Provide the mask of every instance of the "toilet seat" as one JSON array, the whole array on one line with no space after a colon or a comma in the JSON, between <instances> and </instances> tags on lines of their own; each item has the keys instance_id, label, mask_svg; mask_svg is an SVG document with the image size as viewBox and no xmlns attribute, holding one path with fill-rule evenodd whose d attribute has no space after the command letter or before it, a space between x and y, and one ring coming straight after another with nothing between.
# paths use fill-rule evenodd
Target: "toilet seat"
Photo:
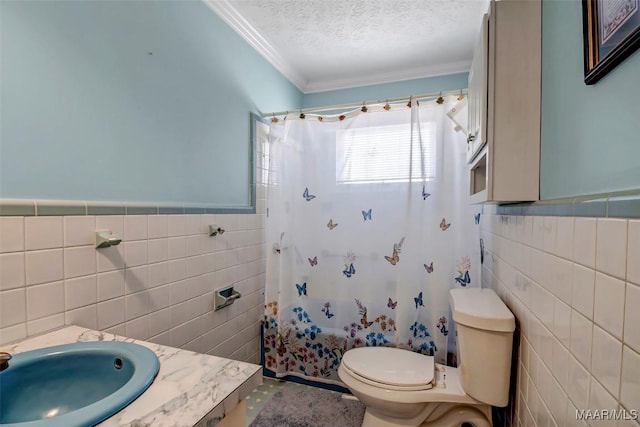
<instances>
[{"instance_id":1,"label":"toilet seat","mask_svg":"<svg viewBox=\"0 0 640 427\"><path fill-rule=\"evenodd\" d=\"M433 356L428 356L402 349L386 347L363 347L350 350L343 355L342 362L344 368L352 376L369 385L392 390L407 391L429 390L433 387L434 369L434 360Z\"/></svg>"}]
</instances>

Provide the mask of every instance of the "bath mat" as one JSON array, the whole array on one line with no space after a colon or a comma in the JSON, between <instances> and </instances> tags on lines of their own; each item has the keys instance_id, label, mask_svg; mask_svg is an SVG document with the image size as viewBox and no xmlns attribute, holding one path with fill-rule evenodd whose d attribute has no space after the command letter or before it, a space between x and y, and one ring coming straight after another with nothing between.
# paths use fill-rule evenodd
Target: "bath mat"
<instances>
[{"instance_id":1,"label":"bath mat","mask_svg":"<svg viewBox=\"0 0 640 427\"><path fill-rule=\"evenodd\" d=\"M266 404L250 425L252 427L360 427L364 416L365 406L358 401L342 399L341 393L290 383L280 388Z\"/></svg>"}]
</instances>

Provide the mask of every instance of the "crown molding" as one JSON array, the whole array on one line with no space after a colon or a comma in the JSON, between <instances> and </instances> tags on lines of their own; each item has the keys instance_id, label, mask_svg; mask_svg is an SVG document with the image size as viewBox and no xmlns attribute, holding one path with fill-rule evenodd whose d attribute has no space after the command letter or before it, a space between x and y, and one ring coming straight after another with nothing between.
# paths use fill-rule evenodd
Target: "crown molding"
<instances>
[{"instance_id":1,"label":"crown molding","mask_svg":"<svg viewBox=\"0 0 640 427\"><path fill-rule=\"evenodd\" d=\"M299 89L304 92L306 81L298 72L289 65L269 42L238 12L228 0L203 0L206 5L212 10L247 42L285 77Z\"/></svg>"},{"instance_id":2,"label":"crown molding","mask_svg":"<svg viewBox=\"0 0 640 427\"><path fill-rule=\"evenodd\" d=\"M470 61L458 62L408 69L400 69L396 72L368 73L364 76L356 76L352 78L341 78L317 81L310 81L304 77L281 56L278 52L237 10L228 0L203 0L205 4L235 31L286 78L304 94L336 90L424 78L466 72L470 70Z\"/></svg>"},{"instance_id":3,"label":"crown molding","mask_svg":"<svg viewBox=\"0 0 640 427\"><path fill-rule=\"evenodd\" d=\"M352 88L357 87L389 83L453 74L470 72L471 61L463 61L445 64L439 64L434 66L418 67L410 69L401 69L391 72L369 74L365 77L359 76L352 78L336 79L319 81L315 82L311 81L306 84L304 94Z\"/></svg>"}]
</instances>

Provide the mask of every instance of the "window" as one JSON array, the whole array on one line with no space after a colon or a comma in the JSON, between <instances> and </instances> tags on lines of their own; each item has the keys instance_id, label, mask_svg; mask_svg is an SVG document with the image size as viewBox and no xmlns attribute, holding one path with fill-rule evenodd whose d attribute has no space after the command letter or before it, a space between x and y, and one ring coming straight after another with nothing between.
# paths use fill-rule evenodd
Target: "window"
<instances>
[{"instance_id":1,"label":"window","mask_svg":"<svg viewBox=\"0 0 640 427\"><path fill-rule=\"evenodd\" d=\"M260 167L259 177L261 184L275 184L275 174L271 160L271 145L269 141L270 127L264 123L256 120L256 145L257 151L260 157ZM269 175L271 169L271 177ZM271 182L268 181L271 178Z\"/></svg>"},{"instance_id":2,"label":"window","mask_svg":"<svg viewBox=\"0 0 640 427\"><path fill-rule=\"evenodd\" d=\"M436 179L436 122L421 123L419 135L422 140L423 149L421 157L417 131L411 144L411 124L406 124L350 129L338 131L336 137L336 183L341 184L396 183Z\"/></svg>"}]
</instances>

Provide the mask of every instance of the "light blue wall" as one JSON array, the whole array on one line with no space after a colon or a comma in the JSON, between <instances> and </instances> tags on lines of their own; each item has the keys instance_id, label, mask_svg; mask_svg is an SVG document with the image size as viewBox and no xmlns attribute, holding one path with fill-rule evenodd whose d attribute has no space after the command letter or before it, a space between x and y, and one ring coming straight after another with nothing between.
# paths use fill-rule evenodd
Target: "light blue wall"
<instances>
[{"instance_id":1,"label":"light blue wall","mask_svg":"<svg viewBox=\"0 0 640 427\"><path fill-rule=\"evenodd\" d=\"M200 1L162 2L1 1L0 6L0 197L211 203L226 205L245 205L249 195L249 112L267 112L394 97L466 87L467 73L303 95ZM592 87L583 84L582 15L580 1L545 1L543 5L543 72L542 101L541 198L548 199L640 188L640 116L636 104L640 96L640 52L635 53Z\"/></svg>"},{"instance_id":2,"label":"light blue wall","mask_svg":"<svg viewBox=\"0 0 640 427\"><path fill-rule=\"evenodd\" d=\"M408 96L441 91L461 89L468 87L468 72L448 75L440 76L373 85L330 91L306 94L304 95L303 104L304 108L374 100L385 100L385 98L391 98Z\"/></svg>"},{"instance_id":3,"label":"light blue wall","mask_svg":"<svg viewBox=\"0 0 640 427\"><path fill-rule=\"evenodd\" d=\"M99 200L211 203L223 205L246 205L249 197L249 113L300 108L303 95L200 1L1 1L0 5L1 74L0 101L0 197Z\"/></svg>"},{"instance_id":4,"label":"light blue wall","mask_svg":"<svg viewBox=\"0 0 640 427\"><path fill-rule=\"evenodd\" d=\"M581 1L544 1L543 8L541 160L541 199L550 199L640 188L640 108L637 103L640 98L640 50L635 53L594 85L584 85L582 16Z\"/></svg>"}]
</instances>

